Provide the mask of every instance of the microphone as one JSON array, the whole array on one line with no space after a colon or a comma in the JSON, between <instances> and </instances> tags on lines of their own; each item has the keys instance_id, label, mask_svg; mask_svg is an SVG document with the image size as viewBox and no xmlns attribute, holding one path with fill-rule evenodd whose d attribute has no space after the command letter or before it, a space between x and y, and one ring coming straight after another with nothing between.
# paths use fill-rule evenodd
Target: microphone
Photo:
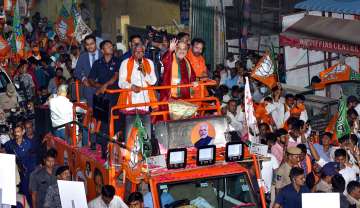
<instances>
[{"instance_id":1,"label":"microphone","mask_svg":"<svg viewBox=\"0 0 360 208\"><path fill-rule=\"evenodd\" d=\"M140 70L141 71L142 59L140 58L139 57L138 62L139 65L138 70Z\"/></svg>"}]
</instances>

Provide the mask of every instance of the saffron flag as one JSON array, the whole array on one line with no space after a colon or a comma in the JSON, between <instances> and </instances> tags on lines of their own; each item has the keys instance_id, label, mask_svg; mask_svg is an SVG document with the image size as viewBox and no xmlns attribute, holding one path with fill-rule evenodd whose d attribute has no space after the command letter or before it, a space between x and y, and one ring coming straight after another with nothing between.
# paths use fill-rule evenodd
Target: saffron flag
<instances>
[{"instance_id":1,"label":"saffron flag","mask_svg":"<svg viewBox=\"0 0 360 208\"><path fill-rule=\"evenodd\" d=\"M56 21L55 26L55 30L60 39L64 41L68 40L72 38L74 34L74 20L67 10L64 5L63 5L60 11L60 13Z\"/></svg>"},{"instance_id":2,"label":"saffron flag","mask_svg":"<svg viewBox=\"0 0 360 208\"><path fill-rule=\"evenodd\" d=\"M345 98L343 97L342 96L339 106L339 108L338 113L339 111L338 117L336 123L336 134L338 139L346 135L349 135L351 130L350 131L350 126L347 119L347 103Z\"/></svg>"},{"instance_id":3,"label":"saffron flag","mask_svg":"<svg viewBox=\"0 0 360 208\"><path fill-rule=\"evenodd\" d=\"M322 89L326 87L326 85L327 85L340 82L353 81L359 81L360 79L360 74L351 69L350 65L338 63L334 65L323 71L319 73L319 76L321 80L321 82L313 85L313 88L318 89Z\"/></svg>"},{"instance_id":4,"label":"saffron flag","mask_svg":"<svg viewBox=\"0 0 360 208\"><path fill-rule=\"evenodd\" d=\"M259 142L256 135L258 133L257 122L254 109L252 97L250 89L249 81L248 77L245 77L246 81L245 86L244 100L245 104L245 117L248 129L248 135L249 141L253 143L257 143Z\"/></svg>"},{"instance_id":5,"label":"saffron flag","mask_svg":"<svg viewBox=\"0 0 360 208\"><path fill-rule=\"evenodd\" d=\"M251 73L251 77L267 86L267 87L271 89L276 86L277 81L276 68L275 63L271 57L271 56L267 51L259 61Z\"/></svg>"},{"instance_id":6,"label":"saffron flag","mask_svg":"<svg viewBox=\"0 0 360 208\"><path fill-rule=\"evenodd\" d=\"M21 57L24 57L25 53L25 38L23 34L22 29L19 11L19 6L18 2L17 2L14 9L13 26L13 32L11 42L11 46L14 53Z\"/></svg>"},{"instance_id":7,"label":"saffron flag","mask_svg":"<svg viewBox=\"0 0 360 208\"><path fill-rule=\"evenodd\" d=\"M34 8L36 3L36 0L28 0L28 9L30 10Z\"/></svg>"},{"instance_id":8,"label":"saffron flag","mask_svg":"<svg viewBox=\"0 0 360 208\"><path fill-rule=\"evenodd\" d=\"M4 10L5 11L12 11L13 8L13 4L12 0L4 0L3 4Z\"/></svg>"},{"instance_id":9,"label":"saffron flag","mask_svg":"<svg viewBox=\"0 0 360 208\"><path fill-rule=\"evenodd\" d=\"M8 56L11 49L10 45L8 43L1 35L0 37L0 58L3 58Z\"/></svg>"}]
</instances>

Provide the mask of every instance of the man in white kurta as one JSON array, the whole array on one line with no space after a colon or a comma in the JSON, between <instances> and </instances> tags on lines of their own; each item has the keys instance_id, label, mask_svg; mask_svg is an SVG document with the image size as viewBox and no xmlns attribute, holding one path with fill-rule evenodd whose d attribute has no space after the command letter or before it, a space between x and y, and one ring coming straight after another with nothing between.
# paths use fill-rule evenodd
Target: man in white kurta
<instances>
[{"instance_id":1,"label":"man in white kurta","mask_svg":"<svg viewBox=\"0 0 360 208\"><path fill-rule=\"evenodd\" d=\"M145 88L155 84L157 80L156 75L154 70L154 66L153 62L149 59L144 58L144 46L140 45L135 46L133 56L123 61L120 67L119 74L119 87L122 89L130 89L132 90L129 95L130 98L126 99L126 104L150 103L151 97L148 90L141 90L141 88ZM147 106L140 107L130 107L125 110L135 110L133 109L148 111L149 107Z\"/></svg>"}]
</instances>

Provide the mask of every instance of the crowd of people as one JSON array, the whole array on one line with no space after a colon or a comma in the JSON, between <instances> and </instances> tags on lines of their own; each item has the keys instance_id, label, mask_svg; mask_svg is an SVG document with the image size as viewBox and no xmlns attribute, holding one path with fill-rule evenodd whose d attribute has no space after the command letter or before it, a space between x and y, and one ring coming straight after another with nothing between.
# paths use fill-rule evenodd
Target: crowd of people
<instances>
[{"instance_id":1,"label":"crowd of people","mask_svg":"<svg viewBox=\"0 0 360 208\"><path fill-rule=\"evenodd\" d=\"M81 44L73 44L60 40L51 27L46 18L37 13L30 19L24 18L22 25L26 37L27 55L17 63L10 63L8 58L1 59L1 66L11 79L5 88L6 92L0 99L2 124L6 124L17 108L32 112L36 106L49 106L54 135L69 141L64 125L73 121L73 103L76 99L75 81L79 82L80 99L92 109L100 98L107 100L110 107L122 103L130 106L121 112L128 115L166 109L168 107L154 105L131 108L132 104L179 99L199 98L200 94L218 97L221 103L221 111L229 123L232 139L243 140L247 138L248 133L244 109L244 93L245 77L249 75L257 60L254 55L246 61L237 60L230 54L224 65L217 65L214 71L207 65L203 56L205 41L182 32L173 37L162 32L161 40L154 40L154 31L150 31L146 38L133 34L129 39L129 50L125 51L124 45L107 40L100 41L95 35L87 35ZM268 145L268 160L262 162L261 171L268 205L275 208L292 208L301 207L301 193L331 192L340 193L341 208L360 207L359 157L359 119L360 103L354 95L347 98L347 118L351 128L350 134L337 139L335 129L331 128L320 135L312 130L305 104L305 95L285 93L280 84L271 89L251 78L251 88L259 131L257 135L262 144ZM58 152L54 149L47 149L43 136L34 131L34 121L30 118L13 121L7 137L1 137L1 152L16 155L19 194L18 200L22 207L61 207L58 188L56 180L71 180L69 166L54 163ZM103 185L98 197L89 202L89 207L149 207L140 192L131 193L127 201L116 196L114 187L110 185ZM174 88L159 91L142 89L149 86L165 86L191 83L194 87ZM91 147L99 143L102 147L102 157L106 158L107 139L101 138L97 140L90 139L90 144L82 143ZM203 93L198 83L210 79L215 80L217 84L207 87ZM108 89L129 89L120 95L107 93ZM11 30L8 22L5 27L1 28L4 38ZM102 122L101 131L108 132L109 123ZM258 186L255 180L254 187Z\"/></svg>"}]
</instances>

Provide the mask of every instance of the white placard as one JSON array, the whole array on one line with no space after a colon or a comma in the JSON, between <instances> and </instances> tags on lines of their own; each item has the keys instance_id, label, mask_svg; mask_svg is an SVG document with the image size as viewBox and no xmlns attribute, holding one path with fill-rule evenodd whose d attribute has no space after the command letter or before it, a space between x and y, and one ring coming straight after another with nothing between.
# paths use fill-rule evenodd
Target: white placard
<instances>
[{"instance_id":1,"label":"white placard","mask_svg":"<svg viewBox=\"0 0 360 208\"><path fill-rule=\"evenodd\" d=\"M68 181L58 180L58 185L61 203L62 207L75 208L88 208L84 185L84 183L83 182L75 181Z\"/></svg>"},{"instance_id":2,"label":"white placard","mask_svg":"<svg viewBox=\"0 0 360 208\"><path fill-rule=\"evenodd\" d=\"M175 164L184 163L185 157L184 159L185 155L184 157L184 151L179 151L175 152L170 152L170 164Z\"/></svg>"},{"instance_id":3,"label":"white placard","mask_svg":"<svg viewBox=\"0 0 360 208\"><path fill-rule=\"evenodd\" d=\"M268 146L266 145L261 144L257 143L251 143L250 149L250 153L263 156L266 157L267 155L268 150Z\"/></svg>"},{"instance_id":4,"label":"white placard","mask_svg":"<svg viewBox=\"0 0 360 208\"><path fill-rule=\"evenodd\" d=\"M312 208L317 207L336 208L340 208L340 197L339 193L303 193L302 196L302 208Z\"/></svg>"},{"instance_id":5,"label":"white placard","mask_svg":"<svg viewBox=\"0 0 360 208\"><path fill-rule=\"evenodd\" d=\"M166 166L166 160L165 155L157 155L159 156L154 156L147 158L146 159L147 164L152 166L161 167L165 168Z\"/></svg>"},{"instance_id":6,"label":"white placard","mask_svg":"<svg viewBox=\"0 0 360 208\"><path fill-rule=\"evenodd\" d=\"M199 159L200 161L207 160L211 160L215 159L213 157L213 148L203 148L205 149L200 149L199 152Z\"/></svg>"},{"instance_id":7,"label":"white placard","mask_svg":"<svg viewBox=\"0 0 360 208\"><path fill-rule=\"evenodd\" d=\"M240 156L242 155L242 144L232 144L228 146L228 155L229 157Z\"/></svg>"},{"instance_id":8,"label":"white placard","mask_svg":"<svg viewBox=\"0 0 360 208\"><path fill-rule=\"evenodd\" d=\"M16 168L15 155L9 154L2 154L0 153L0 188L1 190L0 195L1 193L0 200L0 206L1 204L12 205L16 205Z\"/></svg>"}]
</instances>

